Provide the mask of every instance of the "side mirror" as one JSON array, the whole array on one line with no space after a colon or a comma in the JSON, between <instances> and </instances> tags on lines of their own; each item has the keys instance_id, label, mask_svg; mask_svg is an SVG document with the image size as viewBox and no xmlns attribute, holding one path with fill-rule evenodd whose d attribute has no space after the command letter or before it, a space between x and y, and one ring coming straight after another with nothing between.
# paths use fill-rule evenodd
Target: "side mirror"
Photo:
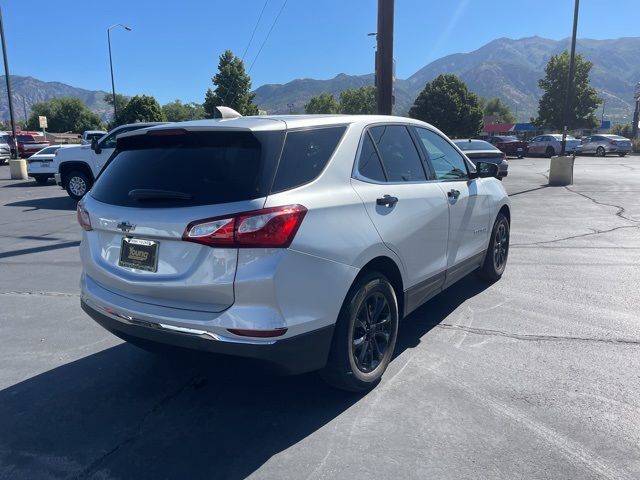
<instances>
[{"instance_id":1,"label":"side mirror","mask_svg":"<svg viewBox=\"0 0 640 480\"><path fill-rule=\"evenodd\" d=\"M101 151L101 150L98 143L98 139L96 138L92 138L91 143L91 149L95 151L98 155Z\"/></svg>"},{"instance_id":2,"label":"side mirror","mask_svg":"<svg viewBox=\"0 0 640 480\"><path fill-rule=\"evenodd\" d=\"M492 163L488 162L478 161L476 164L476 169L477 177L481 178L498 177L499 169L497 164Z\"/></svg>"}]
</instances>

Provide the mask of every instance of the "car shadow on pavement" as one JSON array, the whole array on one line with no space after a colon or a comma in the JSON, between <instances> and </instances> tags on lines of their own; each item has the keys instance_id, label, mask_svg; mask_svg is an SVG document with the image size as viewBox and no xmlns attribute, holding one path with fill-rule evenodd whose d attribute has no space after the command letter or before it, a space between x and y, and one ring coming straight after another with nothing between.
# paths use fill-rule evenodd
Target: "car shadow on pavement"
<instances>
[{"instance_id":1,"label":"car shadow on pavement","mask_svg":"<svg viewBox=\"0 0 640 480\"><path fill-rule=\"evenodd\" d=\"M290 378L268 375L248 364L217 357L198 355L164 358L147 353L127 344L121 344L45 372L0 391L0 478L211 478L242 479L259 469L265 462L321 429L367 395L339 391L326 386L315 373ZM487 285L473 279L466 279L423 306L403 322L397 344L398 354L419 344L420 338L445 318L466 299L482 291ZM326 452L322 449L307 449L304 458L296 459L300 476L321 462Z\"/></svg>"},{"instance_id":2,"label":"car shadow on pavement","mask_svg":"<svg viewBox=\"0 0 640 480\"><path fill-rule=\"evenodd\" d=\"M76 210L76 202L68 196L63 197L53 197L33 199L26 200L5 204L8 207L27 207L24 211L45 210L70 210L68 211Z\"/></svg>"}]
</instances>

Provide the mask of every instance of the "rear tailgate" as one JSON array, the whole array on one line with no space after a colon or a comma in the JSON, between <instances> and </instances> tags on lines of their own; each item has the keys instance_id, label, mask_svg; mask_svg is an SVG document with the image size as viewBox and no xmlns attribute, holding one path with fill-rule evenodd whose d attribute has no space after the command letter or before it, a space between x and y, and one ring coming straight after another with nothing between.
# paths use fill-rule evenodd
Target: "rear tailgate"
<instances>
[{"instance_id":1,"label":"rear tailgate","mask_svg":"<svg viewBox=\"0 0 640 480\"><path fill-rule=\"evenodd\" d=\"M92 229L85 232L81 249L84 271L91 279L110 291L139 302L181 309L216 312L226 309L234 303L234 282L238 252L237 248L206 245L182 239L188 224L203 220L210 222L213 217L225 217L262 208L271 183L284 136L282 132L217 131L190 132L165 129L166 134L158 135L144 132L118 139L118 153L106 167L81 205L89 215Z\"/></svg>"}]
</instances>

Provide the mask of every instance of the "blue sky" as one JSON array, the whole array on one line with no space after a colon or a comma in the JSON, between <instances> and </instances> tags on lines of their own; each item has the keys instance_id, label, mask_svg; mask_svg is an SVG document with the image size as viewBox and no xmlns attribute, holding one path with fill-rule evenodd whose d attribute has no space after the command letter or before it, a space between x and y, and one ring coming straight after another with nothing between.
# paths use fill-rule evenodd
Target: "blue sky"
<instances>
[{"instance_id":1,"label":"blue sky","mask_svg":"<svg viewBox=\"0 0 640 480\"><path fill-rule=\"evenodd\" d=\"M265 0L182 0L178 2L143 0L92 2L85 0L39 0L21 1L0 0L3 11L11 74L32 76L45 81L59 81L82 88L110 90L106 29L110 24L123 23L133 27L131 32L118 29L111 31L117 92L129 95L144 93L153 95L162 103L175 99L201 102L216 70L219 54L227 48L242 56ZM572 0L396 0L395 53L398 77L405 78L429 62L447 54L471 51L498 37L519 38L536 35L559 40L570 35L573 7ZM366 34L375 31L377 0L288 0L269 38L250 72L254 88L266 83L284 83L295 78L330 78L339 73L361 74L373 71L374 39ZM640 35L639 0L582 0L578 36L582 38L614 38ZM285 0L269 0L245 59L248 69Z\"/></svg>"}]
</instances>

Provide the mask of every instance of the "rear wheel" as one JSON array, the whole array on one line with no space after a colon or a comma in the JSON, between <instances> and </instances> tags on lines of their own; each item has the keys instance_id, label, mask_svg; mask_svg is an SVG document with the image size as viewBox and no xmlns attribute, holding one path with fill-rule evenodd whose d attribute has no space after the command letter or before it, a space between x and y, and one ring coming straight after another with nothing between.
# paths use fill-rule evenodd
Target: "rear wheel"
<instances>
[{"instance_id":1,"label":"rear wheel","mask_svg":"<svg viewBox=\"0 0 640 480\"><path fill-rule=\"evenodd\" d=\"M596 155L601 157L605 157L606 156L606 152L604 148L604 147L601 146L596 149Z\"/></svg>"},{"instance_id":2,"label":"rear wheel","mask_svg":"<svg viewBox=\"0 0 640 480\"><path fill-rule=\"evenodd\" d=\"M501 278L506 266L509 250L510 226L505 214L499 213L497 217L492 230L491 237L483 265L480 267L479 274L484 278L491 281L495 281Z\"/></svg>"},{"instance_id":3,"label":"rear wheel","mask_svg":"<svg viewBox=\"0 0 640 480\"><path fill-rule=\"evenodd\" d=\"M45 175L36 175L33 177L37 184L41 185L45 185L48 183L49 177Z\"/></svg>"},{"instance_id":4,"label":"rear wheel","mask_svg":"<svg viewBox=\"0 0 640 480\"><path fill-rule=\"evenodd\" d=\"M88 176L84 173L79 171L74 171L67 175L66 190L69 196L76 201L80 200L87 192L91 188L92 183Z\"/></svg>"},{"instance_id":5,"label":"rear wheel","mask_svg":"<svg viewBox=\"0 0 640 480\"><path fill-rule=\"evenodd\" d=\"M546 148L545 154L547 158L550 158L554 156L555 154L555 150L554 148L549 146L549 147Z\"/></svg>"},{"instance_id":6,"label":"rear wheel","mask_svg":"<svg viewBox=\"0 0 640 480\"><path fill-rule=\"evenodd\" d=\"M364 274L357 280L348 293L338 318L327 365L321 372L323 379L336 388L355 392L369 390L379 382L392 357L396 341L399 321L397 301L393 288L384 275L372 271Z\"/></svg>"}]
</instances>

